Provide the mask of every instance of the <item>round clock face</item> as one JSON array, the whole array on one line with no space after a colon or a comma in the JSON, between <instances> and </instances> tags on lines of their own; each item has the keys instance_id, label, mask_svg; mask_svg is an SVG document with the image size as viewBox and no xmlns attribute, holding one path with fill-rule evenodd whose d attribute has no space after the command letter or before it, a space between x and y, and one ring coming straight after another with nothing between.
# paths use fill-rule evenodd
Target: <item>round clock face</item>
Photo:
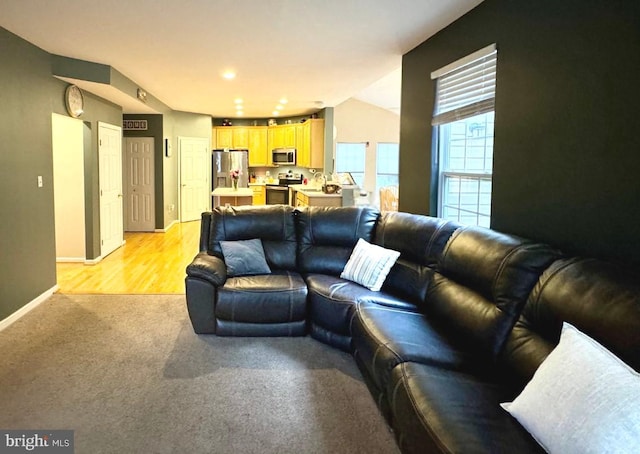
<instances>
[{"instance_id":1,"label":"round clock face","mask_svg":"<svg viewBox=\"0 0 640 454\"><path fill-rule=\"evenodd\" d=\"M82 115L84 107L84 101L82 93L79 87L75 85L69 85L66 90L66 98L65 96L66 105L69 115L76 118Z\"/></svg>"}]
</instances>

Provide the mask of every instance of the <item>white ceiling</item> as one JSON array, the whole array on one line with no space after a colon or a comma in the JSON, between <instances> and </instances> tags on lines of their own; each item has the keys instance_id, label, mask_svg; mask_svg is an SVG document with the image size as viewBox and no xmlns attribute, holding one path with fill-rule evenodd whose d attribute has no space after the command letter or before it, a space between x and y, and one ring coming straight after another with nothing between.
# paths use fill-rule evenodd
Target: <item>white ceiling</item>
<instances>
[{"instance_id":1,"label":"white ceiling","mask_svg":"<svg viewBox=\"0 0 640 454\"><path fill-rule=\"evenodd\" d=\"M401 56L477 5L481 0L192 0L185 1L131 0L1 0L0 5L0 25L50 53L110 65L174 110L208 114L217 117L236 117L235 98L244 99L244 116L248 118L270 118L279 100L284 97L289 100L282 111L283 116L303 115L325 106L335 106L352 97L399 113ZM146 112L139 102L107 86L93 85L82 87L124 107L125 113ZM220 76L229 68L237 72L236 79L229 81Z\"/></svg>"}]
</instances>

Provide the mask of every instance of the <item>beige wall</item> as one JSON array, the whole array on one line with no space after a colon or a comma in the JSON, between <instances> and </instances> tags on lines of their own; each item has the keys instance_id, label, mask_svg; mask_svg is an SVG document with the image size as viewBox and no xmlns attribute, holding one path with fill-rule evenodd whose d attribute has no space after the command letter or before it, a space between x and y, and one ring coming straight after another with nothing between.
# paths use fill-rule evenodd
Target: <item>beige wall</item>
<instances>
[{"instance_id":1,"label":"beige wall","mask_svg":"<svg viewBox=\"0 0 640 454\"><path fill-rule=\"evenodd\" d=\"M54 190L56 257L58 261L75 261L82 262L86 259L85 236L84 158L83 125L81 120L53 113L52 118L52 146Z\"/></svg>"},{"instance_id":2,"label":"beige wall","mask_svg":"<svg viewBox=\"0 0 640 454\"><path fill-rule=\"evenodd\" d=\"M378 196L375 192L376 156L377 143L382 142L399 143L400 116L382 108L352 98L335 107L334 113L335 135L333 154L335 159L335 143L340 142L369 142L365 172L365 190L370 194L370 202L377 203Z\"/></svg>"}]
</instances>

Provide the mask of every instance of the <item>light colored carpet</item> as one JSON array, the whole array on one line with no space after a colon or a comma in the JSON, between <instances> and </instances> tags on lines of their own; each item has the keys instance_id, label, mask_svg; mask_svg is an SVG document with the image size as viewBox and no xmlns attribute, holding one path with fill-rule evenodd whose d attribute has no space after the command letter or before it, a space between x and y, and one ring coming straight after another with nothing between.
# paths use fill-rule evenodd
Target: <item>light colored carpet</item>
<instances>
[{"instance_id":1,"label":"light colored carpet","mask_svg":"<svg viewBox=\"0 0 640 454\"><path fill-rule=\"evenodd\" d=\"M57 294L0 333L0 429L75 429L75 454L133 453L399 453L393 437L373 401L351 356L308 338L227 338L194 335L188 319L184 295L61 295Z\"/></svg>"}]
</instances>

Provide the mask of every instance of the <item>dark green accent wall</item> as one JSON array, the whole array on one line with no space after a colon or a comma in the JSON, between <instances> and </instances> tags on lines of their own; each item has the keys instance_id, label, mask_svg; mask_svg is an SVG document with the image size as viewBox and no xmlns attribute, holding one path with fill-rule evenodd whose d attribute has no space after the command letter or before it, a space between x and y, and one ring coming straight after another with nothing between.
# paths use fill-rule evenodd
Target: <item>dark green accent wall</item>
<instances>
[{"instance_id":1,"label":"dark green accent wall","mask_svg":"<svg viewBox=\"0 0 640 454\"><path fill-rule=\"evenodd\" d=\"M3 213L0 228L0 321L52 288L56 285L54 203L53 192L52 113L66 114L64 94L67 83L52 77L52 56L44 51L0 27L0 127L0 207ZM85 188L96 187L98 181L97 166L97 121L121 125L122 113L121 107L85 92L85 112L82 118L87 126L85 130ZM87 240L87 257L99 250L99 207L95 190L93 197L86 199ZM43 188L37 188L37 175L43 175Z\"/></svg>"},{"instance_id":2,"label":"dark green accent wall","mask_svg":"<svg viewBox=\"0 0 640 454\"><path fill-rule=\"evenodd\" d=\"M4 29L0 29L0 147L0 206L2 210L0 225L0 319L4 318L56 284L52 154L51 123L51 93L55 86L51 73L49 54L27 43ZM43 188L37 188L37 175L43 175Z\"/></svg>"},{"instance_id":3,"label":"dark green accent wall","mask_svg":"<svg viewBox=\"0 0 640 454\"><path fill-rule=\"evenodd\" d=\"M493 42L498 46L492 228L550 243L570 253L591 255L640 265L640 211L636 206L640 192L640 117L636 114L640 99L637 81L640 71L640 3L633 1L573 0L553 1L487 0L473 10L404 56L403 63L400 156L400 210L434 215L432 165L432 129L430 125L435 87L430 78L431 72Z\"/></svg>"}]
</instances>

